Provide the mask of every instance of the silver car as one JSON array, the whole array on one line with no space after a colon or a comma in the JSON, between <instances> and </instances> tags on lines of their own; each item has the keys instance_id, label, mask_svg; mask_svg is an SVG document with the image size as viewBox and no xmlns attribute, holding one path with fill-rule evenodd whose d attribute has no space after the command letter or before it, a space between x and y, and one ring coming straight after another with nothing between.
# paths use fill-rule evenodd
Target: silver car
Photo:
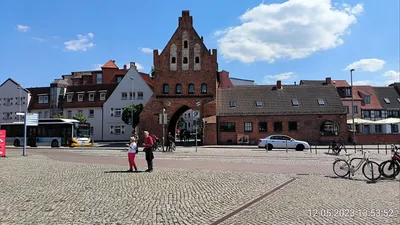
<instances>
[{"instance_id":1,"label":"silver car","mask_svg":"<svg viewBox=\"0 0 400 225\"><path fill-rule=\"evenodd\" d=\"M286 149L286 147L289 149L295 149L298 151L303 151L304 149L308 149L311 147L310 146L307 142L303 141L295 140L295 139L285 135L272 135L265 138L259 140L258 148L266 148L267 150L271 150L275 148L278 149Z\"/></svg>"}]
</instances>

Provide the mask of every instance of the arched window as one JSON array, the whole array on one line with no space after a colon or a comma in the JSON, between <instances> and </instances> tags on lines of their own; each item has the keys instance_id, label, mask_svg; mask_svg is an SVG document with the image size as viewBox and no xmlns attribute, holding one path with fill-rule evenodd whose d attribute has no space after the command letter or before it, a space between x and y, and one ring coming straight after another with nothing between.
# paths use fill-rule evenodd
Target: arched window
<instances>
[{"instance_id":1,"label":"arched window","mask_svg":"<svg viewBox=\"0 0 400 225\"><path fill-rule=\"evenodd\" d=\"M329 121L325 121L321 124L320 131L321 136L338 136L339 134L339 128L336 122L327 120Z\"/></svg>"},{"instance_id":2,"label":"arched window","mask_svg":"<svg viewBox=\"0 0 400 225\"><path fill-rule=\"evenodd\" d=\"M164 84L163 87L163 92L164 94L168 94L169 92L169 85L168 84Z\"/></svg>"},{"instance_id":3,"label":"arched window","mask_svg":"<svg viewBox=\"0 0 400 225\"><path fill-rule=\"evenodd\" d=\"M195 58L195 63L200 63L200 59L197 55Z\"/></svg>"},{"instance_id":4,"label":"arched window","mask_svg":"<svg viewBox=\"0 0 400 225\"><path fill-rule=\"evenodd\" d=\"M181 94L182 92L182 85L181 84L177 84L176 87L176 94Z\"/></svg>"},{"instance_id":5,"label":"arched window","mask_svg":"<svg viewBox=\"0 0 400 225\"><path fill-rule=\"evenodd\" d=\"M193 94L195 92L195 88L194 84L189 84L188 91L189 94Z\"/></svg>"},{"instance_id":6,"label":"arched window","mask_svg":"<svg viewBox=\"0 0 400 225\"><path fill-rule=\"evenodd\" d=\"M188 48L188 41L186 39L184 42L184 48Z\"/></svg>"},{"instance_id":7,"label":"arched window","mask_svg":"<svg viewBox=\"0 0 400 225\"><path fill-rule=\"evenodd\" d=\"M201 86L201 92L202 94L207 93L207 84L203 83Z\"/></svg>"},{"instance_id":8,"label":"arched window","mask_svg":"<svg viewBox=\"0 0 400 225\"><path fill-rule=\"evenodd\" d=\"M183 59L183 64L187 64L188 63L188 59L189 58L185 57Z\"/></svg>"},{"instance_id":9,"label":"arched window","mask_svg":"<svg viewBox=\"0 0 400 225\"><path fill-rule=\"evenodd\" d=\"M171 59L171 63L175 64L176 62L176 57L172 57Z\"/></svg>"}]
</instances>

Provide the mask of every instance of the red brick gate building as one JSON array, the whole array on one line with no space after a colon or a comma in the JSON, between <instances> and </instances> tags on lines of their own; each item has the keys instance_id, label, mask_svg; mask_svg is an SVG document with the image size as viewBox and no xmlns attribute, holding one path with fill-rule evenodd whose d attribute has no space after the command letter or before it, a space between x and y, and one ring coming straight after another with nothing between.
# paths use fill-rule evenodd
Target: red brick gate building
<instances>
[{"instance_id":1,"label":"red brick gate building","mask_svg":"<svg viewBox=\"0 0 400 225\"><path fill-rule=\"evenodd\" d=\"M175 133L176 124L181 115L186 111L191 109L200 111L200 118L212 117L216 115L216 97L218 85L218 74L217 49L208 50L203 42L203 38L199 36L193 26L193 18L189 15L189 11L184 11L178 21L179 25L171 38L160 54L158 50L154 50L153 55L154 65L153 72L154 90L152 98L149 100L140 116L140 131L148 131L162 138L162 127L159 123L158 115L165 109L169 119L165 132ZM211 136L215 138L205 140L204 144L216 144L216 136L215 123L214 127L210 124L205 129L205 133L215 132Z\"/></svg>"}]
</instances>

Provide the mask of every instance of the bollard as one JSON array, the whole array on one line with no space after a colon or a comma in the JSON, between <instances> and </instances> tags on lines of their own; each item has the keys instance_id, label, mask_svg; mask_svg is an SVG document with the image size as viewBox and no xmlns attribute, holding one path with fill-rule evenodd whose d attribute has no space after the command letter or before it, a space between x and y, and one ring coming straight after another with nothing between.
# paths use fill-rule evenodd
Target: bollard
<instances>
[{"instance_id":1,"label":"bollard","mask_svg":"<svg viewBox=\"0 0 400 225\"><path fill-rule=\"evenodd\" d=\"M365 150L363 148L363 144L361 144L361 150Z\"/></svg>"},{"instance_id":2,"label":"bollard","mask_svg":"<svg viewBox=\"0 0 400 225\"><path fill-rule=\"evenodd\" d=\"M357 144L353 143L354 152L356 153L356 145Z\"/></svg>"},{"instance_id":3,"label":"bollard","mask_svg":"<svg viewBox=\"0 0 400 225\"><path fill-rule=\"evenodd\" d=\"M387 156L387 144L385 142L385 150Z\"/></svg>"},{"instance_id":4,"label":"bollard","mask_svg":"<svg viewBox=\"0 0 400 225\"><path fill-rule=\"evenodd\" d=\"M378 145L378 149L377 147L378 151L378 155L380 151L380 150L379 146L380 147L379 143Z\"/></svg>"},{"instance_id":5,"label":"bollard","mask_svg":"<svg viewBox=\"0 0 400 225\"><path fill-rule=\"evenodd\" d=\"M286 153L288 153L288 144L286 139Z\"/></svg>"},{"instance_id":6,"label":"bollard","mask_svg":"<svg viewBox=\"0 0 400 225\"><path fill-rule=\"evenodd\" d=\"M317 154L317 145L315 145L315 154Z\"/></svg>"}]
</instances>

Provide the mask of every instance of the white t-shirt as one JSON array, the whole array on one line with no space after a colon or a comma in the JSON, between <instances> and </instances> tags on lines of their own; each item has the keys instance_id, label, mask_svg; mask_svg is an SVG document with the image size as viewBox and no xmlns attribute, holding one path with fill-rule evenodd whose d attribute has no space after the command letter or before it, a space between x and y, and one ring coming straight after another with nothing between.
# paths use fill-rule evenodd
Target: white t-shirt
<instances>
[{"instance_id":1,"label":"white t-shirt","mask_svg":"<svg viewBox=\"0 0 400 225\"><path fill-rule=\"evenodd\" d=\"M132 142L129 147L128 153L136 153L136 148L137 146L135 142Z\"/></svg>"}]
</instances>

